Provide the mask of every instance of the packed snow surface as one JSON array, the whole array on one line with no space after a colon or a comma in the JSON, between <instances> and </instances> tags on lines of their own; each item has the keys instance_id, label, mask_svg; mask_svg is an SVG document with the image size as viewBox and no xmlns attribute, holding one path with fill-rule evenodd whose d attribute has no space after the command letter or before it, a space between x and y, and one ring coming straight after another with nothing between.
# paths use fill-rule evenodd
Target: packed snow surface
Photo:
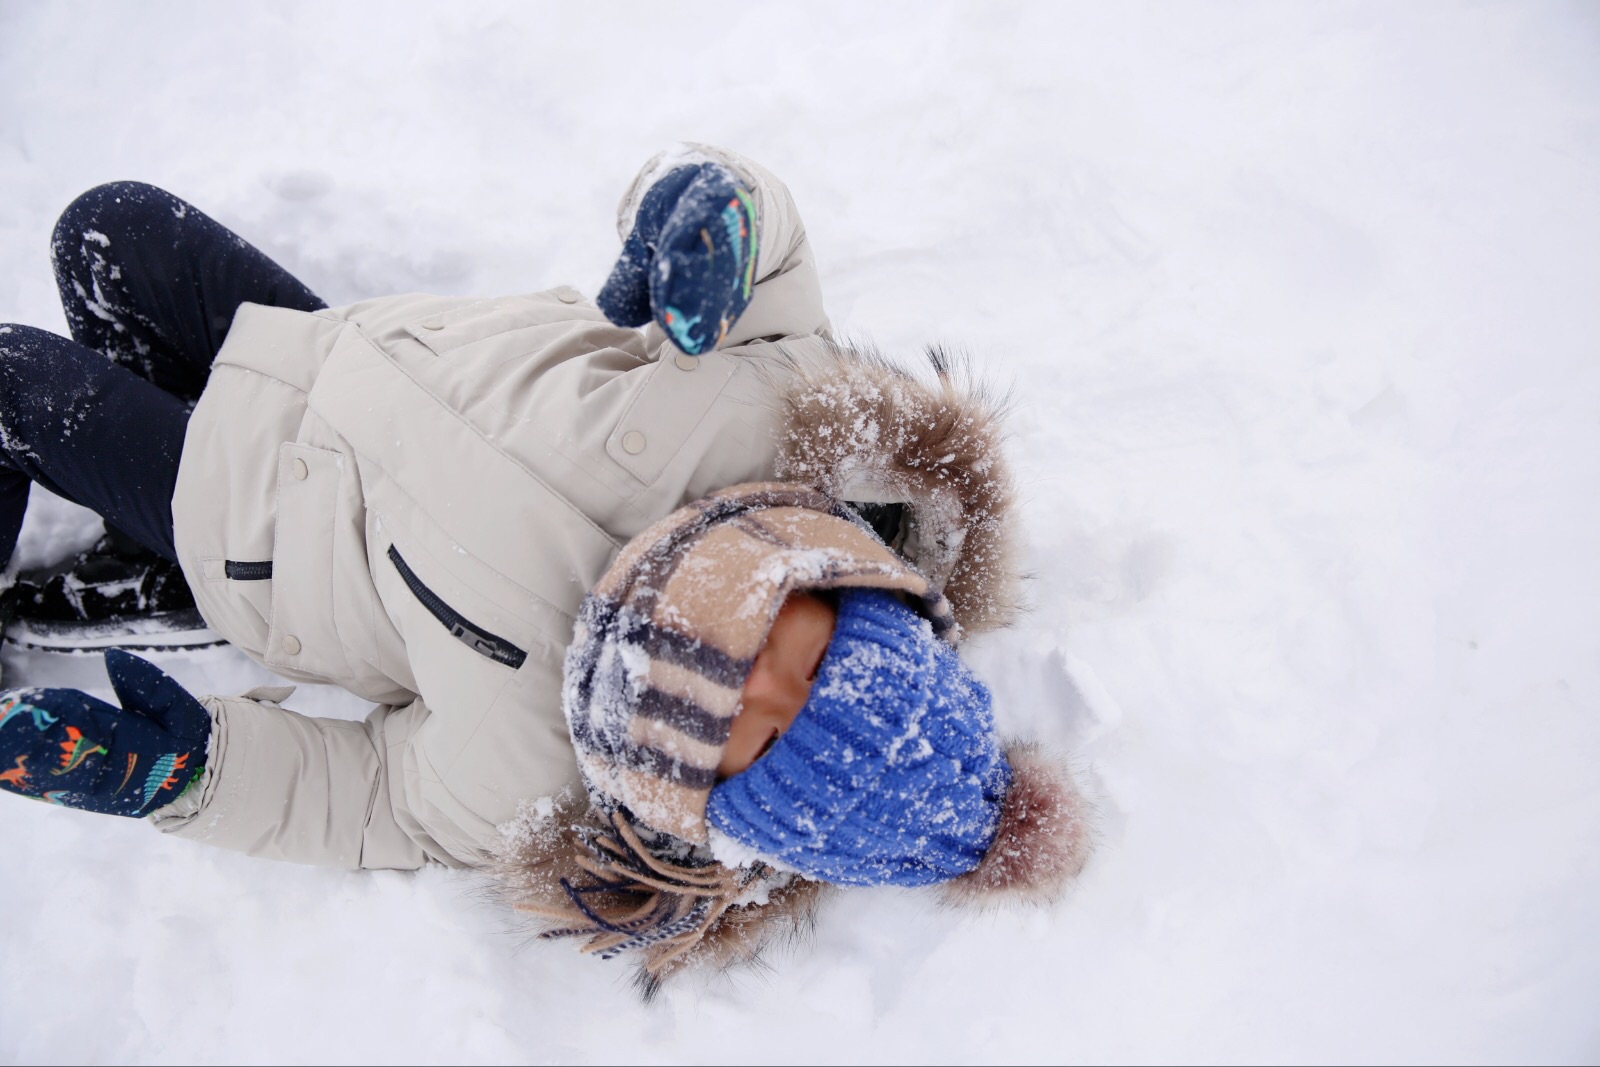
<instances>
[{"instance_id":1,"label":"packed snow surface","mask_svg":"<svg viewBox=\"0 0 1600 1067\"><path fill-rule=\"evenodd\" d=\"M679 139L723 143L762 161L788 181L805 213L835 324L895 352L951 342L1016 388L1013 454L1023 488L1030 611L1022 625L969 646L1006 731L1070 750L1099 806L1099 848L1069 899L1046 912L964 915L916 891L847 891L827 907L812 941L774 955L772 970L680 982L643 1006L624 969L520 934L464 872L343 873L257 861L153 833L146 825L0 798L0 1061L17 1062L1589 1061L1600 1059L1600 10L1589 4L842 4L771 5L35 3L0 1L0 320L64 329L45 252L55 215L75 194L103 180L142 178L181 194L259 244L334 304L408 289L490 296L572 283L593 295L617 254L614 204L637 165ZM96 534L86 515L38 493L18 558L33 564L83 548ZM234 654L162 661L194 689L235 693L265 678ZM341 693L301 688L290 707L353 718L366 709Z\"/></svg>"}]
</instances>

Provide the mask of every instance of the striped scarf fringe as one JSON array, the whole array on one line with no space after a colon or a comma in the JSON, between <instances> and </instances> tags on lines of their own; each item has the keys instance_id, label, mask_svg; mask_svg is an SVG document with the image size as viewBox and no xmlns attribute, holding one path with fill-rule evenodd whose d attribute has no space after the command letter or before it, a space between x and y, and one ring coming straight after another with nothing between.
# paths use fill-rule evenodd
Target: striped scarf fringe
<instances>
[{"instance_id":1,"label":"striped scarf fringe","mask_svg":"<svg viewBox=\"0 0 1600 1067\"><path fill-rule=\"evenodd\" d=\"M764 866L731 869L713 861L670 861L657 855L645 844L625 808L610 813L603 826L577 826L570 832L580 847L570 859L578 870L557 879L566 906L521 902L516 908L562 924L540 933L541 939L588 938L580 950L608 960L627 953L641 953L645 972L657 979L685 959L751 884L772 872Z\"/></svg>"},{"instance_id":2,"label":"striped scarf fringe","mask_svg":"<svg viewBox=\"0 0 1600 1067\"><path fill-rule=\"evenodd\" d=\"M686 970L713 972L758 963L769 946L802 938L813 926L817 906L830 889L826 885L762 866L733 868L703 859L680 840L642 828L625 808L606 813L566 793L553 797L554 807L530 804L502 828L503 840L494 862L500 900L541 922L540 938L586 939L580 950L607 958L628 957L639 963L634 982L648 1002L671 976Z\"/></svg>"}]
</instances>

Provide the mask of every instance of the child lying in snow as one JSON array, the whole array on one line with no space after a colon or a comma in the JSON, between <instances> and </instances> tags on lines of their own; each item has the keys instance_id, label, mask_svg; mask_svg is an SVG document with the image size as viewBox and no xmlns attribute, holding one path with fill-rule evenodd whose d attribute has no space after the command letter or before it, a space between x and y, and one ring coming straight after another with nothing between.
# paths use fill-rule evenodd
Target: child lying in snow
<instances>
[{"instance_id":1,"label":"child lying in snow","mask_svg":"<svg viewBox=\"0 0 1600 1067\"><path fill-rule=\"evenodd\" d=\"M624 253L594 306L571 288L492 300L402 294L330 310L296 279L193 207L153 187L121 182L87 192L60 219L52 252L74 341L23 326L0 327L0 554L11 554L32 479L86 506L182 573L206 622L254 659L288 678L336 684L379 703L364 723L304 717L280 706L290 687L200 699L127 652L106 653L121 709L69 689L15 690L0 700L0 759L5 789L88 810L147 817L161 830L260 856L341 867L494 866L516 901L603 954L637 953L651 982L690 960L724 962L753 955L776 919L797 921L822 885L947 884L961 896L1049 896L1081 867L1087 837L1081 803L1065 776L1032 751L998 746L987 691L956 658L957 635L1002 625L1014 611L1015 577L1007 547L1008 487L994 406L957 384L936 352L932 385L830 339L810 247L787 189L761 167L723 150L695 145L651 160L629 188L618 215Z\"/></svg>"}]
</instances>

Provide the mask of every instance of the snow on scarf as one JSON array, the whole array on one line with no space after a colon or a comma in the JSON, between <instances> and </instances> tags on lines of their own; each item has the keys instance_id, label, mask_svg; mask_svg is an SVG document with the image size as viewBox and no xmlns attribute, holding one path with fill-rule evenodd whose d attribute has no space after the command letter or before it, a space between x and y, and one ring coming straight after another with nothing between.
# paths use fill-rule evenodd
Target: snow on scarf
<instances>
[{"instance_id":1,"label":"snow on scarf","mask_svg":"<svg viewBox=\"0 0 1600 1067\"><path fill-rule=\"evenodd\" d=\"M872 587L902 592L947 640L957 632L948 603L845 508L815 489L778 482L734 486L688 505L645 531L628 545L583 604L566 664L563 703L581 771L593 799L605 811L622 806L641 824L693 844L707 843L706 805L746 677L785 598L794 590Z\"/></svg>"}]
</instances>

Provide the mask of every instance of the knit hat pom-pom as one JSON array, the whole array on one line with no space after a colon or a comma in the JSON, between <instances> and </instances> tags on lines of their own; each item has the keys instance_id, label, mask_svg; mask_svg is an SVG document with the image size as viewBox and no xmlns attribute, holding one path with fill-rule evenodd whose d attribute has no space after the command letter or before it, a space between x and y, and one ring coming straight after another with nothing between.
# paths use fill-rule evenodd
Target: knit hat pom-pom
<instances>
[{"instance_id":1,"label":"knit hat pom-pom","mask_svg":"<svg viewBox=\"0 0 1600 1067\"><path fill-rule=\"evenodd\" d=\"M1090 807L1064 767L1049 759L1035 744L1012 745L1006 753L1013 777L1001 806L998 833L977 868L944 884L945 897L955 904L985 906L1010 903L1047 904L1056 900L1084 866L1092 847Z\"/></svg>"}]
</instances>

